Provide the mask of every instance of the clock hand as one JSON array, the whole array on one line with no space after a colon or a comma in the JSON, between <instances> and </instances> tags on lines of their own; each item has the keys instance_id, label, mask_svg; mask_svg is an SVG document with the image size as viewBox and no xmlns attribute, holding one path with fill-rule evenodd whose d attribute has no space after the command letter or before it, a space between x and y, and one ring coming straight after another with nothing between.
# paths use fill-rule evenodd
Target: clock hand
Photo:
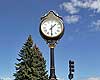
<instances>
[{"instance_id":1,"label":"clock hand","mask_svg":"<svg viewBox=\"0 0 100 80\"><path fill-rule=\"evenodd\" d=\"M53 35L52 31L52 27L51 30L51 37Z\"/></svg>"},{"instance_id":2,"label":"clock hand","mask_svg":"<svg viewBox=\"0 0 100 80\"><path fill-rule=\"evenodd\" d=\"M53 27L57 24L55 24L52 26L52 24L50 29L51 31L51 37L53 35L52 31Z\"/></svg>"},{"instance_id":3,"label":"clock hand","mask_svg":"<svg viewBox=\"0 0 100 80\"><path fill-rule=\"evenodd\" d=\"M51 25L50 31L56 24L52 25L54 26Z\"/></svg>"},{"instance_id":4,"label":"clock hand","mask_svg":"<svg viewBox=\"0 0 100 80\"><path fill-rule=\"evenodd\" d=\"M52 25L50 29L51 31L51 37L53 35L52 30L53 26Z\"/></svg>"}]
</instances>

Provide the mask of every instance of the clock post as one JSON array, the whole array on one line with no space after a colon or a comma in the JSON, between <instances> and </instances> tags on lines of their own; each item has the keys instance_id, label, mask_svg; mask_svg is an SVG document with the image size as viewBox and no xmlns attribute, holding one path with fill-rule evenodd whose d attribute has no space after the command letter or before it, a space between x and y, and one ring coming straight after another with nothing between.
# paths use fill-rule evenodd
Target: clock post
<instances>
[{"instance_id":1,"label":"clock post","mask_svg":"<svg viewBox=\"0 0 100 80\"><path fill-rule=\"evenodd\" d=\"M49 11L48 14L44 15L46 16L41 17L41 21L39 30L40 32L40 34L45 41L46 41L49 46L50 50L50 73L49 80L58 80L56 79L55 70L55 65L54 61L55 63L54 58L54 49L58 41L59 40L60 40L64 33L64 27L62 18L59 16L58 17L58 13L57 15L54 11Z\"/></svg>"},{"instance_id":2,"label":"clock post","mask_svg":"<svg viewBox=\"0 0 100 80\"><path fill-rule=\"evenodd\" d=\"M49 43L50 51L50 75L49 79L52 80L56 80L55 70L54 57L54 50L56 43L55 45L56 41L51 41L51 43Z\"/></svg>"}]
</instances>

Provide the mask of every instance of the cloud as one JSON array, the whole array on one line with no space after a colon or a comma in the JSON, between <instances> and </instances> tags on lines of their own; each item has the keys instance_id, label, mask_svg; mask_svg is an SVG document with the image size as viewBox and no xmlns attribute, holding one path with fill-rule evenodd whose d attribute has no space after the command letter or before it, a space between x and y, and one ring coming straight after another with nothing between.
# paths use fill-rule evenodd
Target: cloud
<instances>
[{"instance_id":1,"label":"cloud","mask_svg":"<svg viewBox=\"0 0 100 80\"><path fill-rule=\"evenodd\" d=\"M78 22L80 17L77 15L73 15L71 16L65 16L64 18L65 22L67 22L69 24Z\"/></svg>"},{"instance_id":2,"label":"cloud","mask_svg":"<svg viewBox=\"0 0 100 80\"><path fill-rule=\"evenodd\" d=\"M80 11L76 8L75 7L73 4L74 3L69 2L65 2L61 4L60 7L61 9L64 8L64 10L71 14L74 14L79 12Z\"/></svg>"},{"instance_id":3,"label":"cloud","mask_svg":"<svg viewBox=\"0 0 100 80\"><path fill-rule=\"evenodd\" d=\"M100 80L100 77L91 77L93 78L89 78L86 80Z\"/></svg>"},{"instance_id":4,"label":"cloud","mask_svg":"<svg viewBox=\"0 0 100 80\"><path fill-rule=\"evenodd\" d=\"M88 77L90 78L80 79L81 80L100 80L100 77Z\"/></svg>"},{"instance_id":5,"label":"cloud","mask_svg":"<svg viewBox=\"0 0 100 80\"><path fill-rule=\"evenodd\" d=\"M96 10L99 14L100 10L100 0L95 0L97 1L92 1L89 7L92 9Z\"/></svg>"},{"instance_id":6,"label":"cloud","mask_svg":"<svg viewBox=\"0 0 100 80\"><path fill-rule=\"evenodd\" d=\"M69 2L65 2L61 4L60 3L60 8L62 8L66 11L71 14L75 14L79 12L81 8L86 8L94 11L98 13L100 13L100 0L83 0L85 1L81 0L72 0Z\"/></svg>"},{"instance_id":7,"label":"cloud","mask_svg":"<svg viewBox=\"0 0 100 80\"><path fill-rule=\"evenodd\" d=\"M14 78L12 77L0 77L0 80L14 80Z\"/></svg>"},{"instance_id":8,"label":"cloud","mask_svg":"<svg viewBox=\"0 0 100 80\"><path fill-rule=\"evenodd\" d=\"M92 22L90 28L89 26L90 30L91 31L100 31L100 20L99 20Z\"/></svg>"},{"instance_id":9,"label":"cloud","mask_svg":"<svg viewBox=\"0 0 100 80\"><path fill-rule=\"evenodd\" d=\"M71 1L62 2L64 3L60 4L60 8L64 10L68 13L70 14L68 16L64 16L65 23L66 21L68 24L77 23L79 20L81 16L81 13L79 16L79 12L83 9L85 9L93 11L94 12L89 15L88 16L88 17L92 17L96 15L96 13L100 13L100 0L69 0ZM93 22L92 25L91 29L92 28L92 29L96 31L100 31L100 21L96 21L98 22ZM96 26L94 29L92 27L94 27L92 26Z\"/></svg>"}]
</instances>

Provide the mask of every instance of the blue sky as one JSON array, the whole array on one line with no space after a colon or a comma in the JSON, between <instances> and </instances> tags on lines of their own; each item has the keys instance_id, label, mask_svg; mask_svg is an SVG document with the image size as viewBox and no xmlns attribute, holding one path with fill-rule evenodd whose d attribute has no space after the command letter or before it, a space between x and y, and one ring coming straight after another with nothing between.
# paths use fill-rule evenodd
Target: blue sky
<instances>
[{"instance_id":1,"label":"blue sky","mask_svg":"<svg viewBox=\"0 0 100 80\"><path fill-rule=\"evenodd\" d=\"M10 80L14 77L12 76L15 71L14 63L18 62L17 61L16 59L18 56L19 51L22 47L28 36L29 35L31 34L35 43L37 44L43 54L43 55L47 61L47 69L49 72L49 50L48 46L42 38L39 33L40 16L41 17L42 16L50 10L53 10L58 13L62 17L64 21L65 31L64 35L60 41L58 43L55 49L55 60L56 74L58 78L61 78L58 80L67 80L68 70L68 60L71 59L75 61L75 80L100 80L100 70L99 72L100 64L100 0L0 0L0 56L0 76L1 78L5 78L5 80Z\"/></svg>"}]
</instances>

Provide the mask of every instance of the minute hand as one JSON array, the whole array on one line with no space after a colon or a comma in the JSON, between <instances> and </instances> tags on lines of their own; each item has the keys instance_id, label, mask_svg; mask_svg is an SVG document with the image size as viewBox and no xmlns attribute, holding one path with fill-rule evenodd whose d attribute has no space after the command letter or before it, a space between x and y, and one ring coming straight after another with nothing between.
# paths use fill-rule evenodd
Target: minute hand
<instances>
[{"instance_id":1,"label":"minute hand","mask_svg":"<svg viewBox=\"0 0 100 80\"><path fill-rule=\"evenodd\" d=\"M50 30L52 30L52 28L57 24L53 24L55 25L51 26Z\"/></svg>"},{"instance_id":2,"label":"minute hand","mask_svg":"<svg viewBox=\"0 0 100 80\"><path fill-rule=\"evenodd\" d=\"M53 24L55 25L51 26L50 31L51 29L51 37L53 35L52 31L53 27L57 24Z\"/></svg>"}]
</instances>

